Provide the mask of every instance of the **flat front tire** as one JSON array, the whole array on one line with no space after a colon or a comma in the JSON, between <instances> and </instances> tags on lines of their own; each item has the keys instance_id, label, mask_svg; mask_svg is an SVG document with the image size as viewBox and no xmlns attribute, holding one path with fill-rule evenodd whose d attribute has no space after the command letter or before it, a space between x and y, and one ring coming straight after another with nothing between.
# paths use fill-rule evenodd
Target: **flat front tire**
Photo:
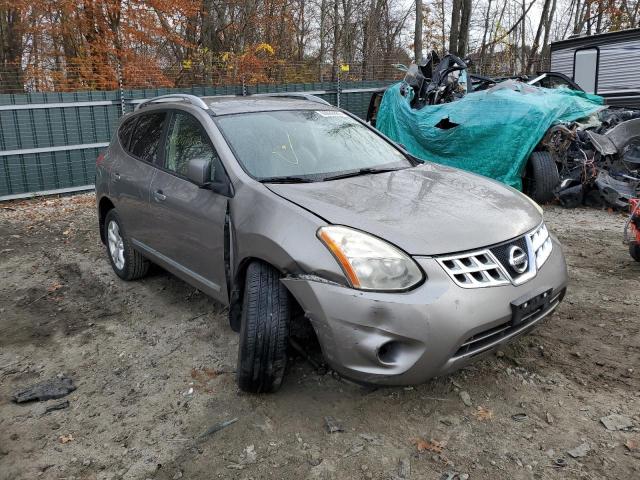
<instances>
[{"instance_id":1,"label":"flat front tire","mask_svg":"<svg viewBox=\"0 0 640 480\"><path fill-rule=\"evenodd\" d=\"M281 386L286 369L290 314L291 310L289 293L280 280L281 275L277 270L264 262L254 261L247 268L242 308L237 370L236 376L239 388L244 391L254 393L276 392Z\"/></svg>"},{"instance_id":2,"label":"flat front tire","mask_svg":"<svg viewBox=\"0 0 640 480\"><path fill-rule=\"evenodd\" d=\"M123 280L134 280L145 276L149 267L149 261L144 258L139 252L133 249L131 242L125 231L121 220L115 209L111 209L106 215L104 225L104 235L106 242L107 254L114 272Z\"/></svg>"}]
</instances>

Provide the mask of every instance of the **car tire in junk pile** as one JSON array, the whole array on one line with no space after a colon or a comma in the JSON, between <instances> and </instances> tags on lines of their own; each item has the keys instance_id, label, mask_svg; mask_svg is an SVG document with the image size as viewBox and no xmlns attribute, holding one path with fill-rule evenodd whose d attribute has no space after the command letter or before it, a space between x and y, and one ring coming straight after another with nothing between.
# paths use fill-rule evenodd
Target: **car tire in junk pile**
<instances>
[{"instance_id":1,"label":"car tire in junk pile","mask_svg":"<svg viewBox=\"0 0 640 480\"><path fill-rule=\"evenodd\" d=\"M527 164L525 177L523 182L525 193L535 201L542 204L547 203L553 200L555 196L555 190L559 182L559 172L555 161L550 153L545 151L534 151L531 155Z\"/></svg>"}]
</instances>

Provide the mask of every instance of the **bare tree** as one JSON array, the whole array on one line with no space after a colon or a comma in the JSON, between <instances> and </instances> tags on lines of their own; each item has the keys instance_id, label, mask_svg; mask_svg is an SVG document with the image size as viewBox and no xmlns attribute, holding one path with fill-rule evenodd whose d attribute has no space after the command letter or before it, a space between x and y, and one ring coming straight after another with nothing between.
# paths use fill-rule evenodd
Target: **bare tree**
<instances>
[{"instance_id":1,"label":"bare tree","mask_svg":"<svg viewBox=\"0 0 640 480\"><path fill-rule=\"evenodd\" d=\"M424 14L422 0L415 0L415 12L416 10L415 19L414 42L414 57L416 61L419 61L422 56L423 52L423 12Z\"/></svg>"}]
</instances>

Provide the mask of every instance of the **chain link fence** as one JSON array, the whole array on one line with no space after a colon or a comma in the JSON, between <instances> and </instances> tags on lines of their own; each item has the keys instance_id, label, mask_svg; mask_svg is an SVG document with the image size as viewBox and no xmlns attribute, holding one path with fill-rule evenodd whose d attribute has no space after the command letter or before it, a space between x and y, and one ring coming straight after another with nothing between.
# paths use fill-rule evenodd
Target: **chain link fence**
<instances>
[{"instance_id":1,"label":"chain link fence","mask_svg":"<svg viewBox=\"0 0 640 480\"><path fill-rule=\"evenodd\" d=\"M336 105L364 118L373 92L403 77L403 73L390 64L362 64L342 66L282 63L249 66L228 62L215 68L187 65L162 69L140 65L119 68L117 62L92 69L85 65L78 67L26 69L17 73L4 70L0 75L0 129L0 200L26 197L37 194L60 193L93 188L96 157L107 146L121 117L132 110L144 99L172 93L188 93L201 96L224 95L247 95L259 93L305 92L317 95Z\"/></svg>"},{"instance_id":2,"label":"chain link fence","mask_svg":"<svg viewBox=\"0 0 640 480\"><path fill-rule=\"evenodd\" d=\"M265 60L241 57L222 61L200 62L185 61L179 65L159 66L157 59L151 58L134 62L105 61L94 63L88 60L80 63L58 62L51 60L24 66L10 63L0 66L0 94L15 94L51 92L100 91L123 89L172 88L239 85L271 85L334 82L338 80L350 82L402 79L402 73L390 62L339 64L297 61Z\"/></svg>"}]
</instances>

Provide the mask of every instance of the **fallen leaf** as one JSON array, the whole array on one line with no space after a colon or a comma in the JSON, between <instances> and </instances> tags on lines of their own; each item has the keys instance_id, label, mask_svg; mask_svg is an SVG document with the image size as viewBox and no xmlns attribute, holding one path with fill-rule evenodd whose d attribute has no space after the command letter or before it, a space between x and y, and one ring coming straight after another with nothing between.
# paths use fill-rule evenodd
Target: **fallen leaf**
<instances>
[{"instance_id":1,"label":"fallen leaf","mask_svg":"<svg viewBox=\"0 0 640 480\"><path fill-rule=\"evenodd\" d=\"M65 236L69 235L70 231L69 229L66 230L61 233Z\"/></svg>"},{"instance_id":2,"label":"fallen leaf","mask_svg":"<svg viewBox=\"0 0 640 480\"><path fill-rule=\"evenodd\" d=\"M60 282L56 282L47 288L48 293L49 292L54 292L58 290L63 287L63 284L59 283Z\"/></svg>"},{"instance_id":3,"label":"fallen leaf","mask_svg":"<svg viewBox=\"0 0 640 480\"><path fill-rule=\"evenodd\" d=\"M640 445L639 444L637 440L632 439L628 439L624 444L626 448L630 451L638 451Z\"/></svg>"},{"instance_id":4,"label":"fallen leaf","mask_svg":"<svg viewBox=\"0 0 640 480\"><path fill-rule=\"evenodd\" d=\"M442 453L445 443L433 440L429 441L422 439L418 438L413 441L419 454L428 451L436 453Z\"/></svg>"},{"instance_id":5,"label":"fallen leaf","mask_svg":"<svg viewBox=\"0 0 640 480\"><path fill-rule=\"evenodd\" d=\"M63 444L65 444L74 440L74 439L71 433L67 435L61 435L59 438L59 442Z\"/></svg>"},{"instance_id":6,"label":"fallen leaf","mask_svg":"<svg viewBox=\"0 0 640 480\"><path fill-rule=\"evenodd\" d=\"M490 420L493 418L493 412L487 408L482 406L478 406L477 411L473 413L477 420L481 421Z\"/></svg>"}]
</instances>

